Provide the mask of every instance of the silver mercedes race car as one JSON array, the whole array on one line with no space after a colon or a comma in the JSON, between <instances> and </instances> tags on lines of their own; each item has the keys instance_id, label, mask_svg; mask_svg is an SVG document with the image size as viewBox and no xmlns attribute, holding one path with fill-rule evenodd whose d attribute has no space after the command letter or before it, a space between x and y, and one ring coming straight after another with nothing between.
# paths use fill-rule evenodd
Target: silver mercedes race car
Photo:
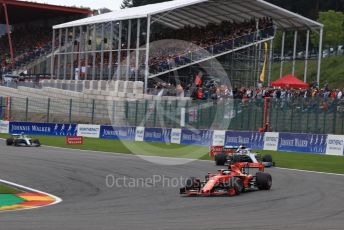
<instances>
[{"instance_id":1,"label":"silver mercedes race car","mask_svg":"<svg viewBox=\"0 0 344 230\"><path fill-rule=\"evenodd\" d=\"M209 154L214 160L217 166L218 165L222 165L234 163L241 162L255 163L260 162L266 167L270 167L275 166L275 162L273 160L271 155L270 154L266 154L262 156L261 154L253 153L250 151L252 150L243 146L236 147L232 146L212 146L211 145Z\"/></svg>"},{"instance_id":2,"label":"silver mercedes race car","mask_svg":"<svg viewBox=\"0 0 344 230\"><path fill-rule=\"evenodd\" d=\"M11 146L15 146L32 147L38 147L42 145L38 139L33 139L30 137L24 134L12 134L11 137L7 138L6 141L6 145Z\"/></svg>"}]
</instances>

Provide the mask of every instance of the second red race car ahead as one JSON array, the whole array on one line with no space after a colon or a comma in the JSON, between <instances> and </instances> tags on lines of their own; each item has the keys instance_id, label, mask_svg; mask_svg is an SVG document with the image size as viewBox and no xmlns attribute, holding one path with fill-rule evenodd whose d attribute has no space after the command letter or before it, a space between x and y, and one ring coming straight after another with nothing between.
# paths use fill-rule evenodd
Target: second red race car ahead
<instances>
[{"instance_id":1,"label":"second red race car ahead","mask_svg":"<svg viewBox=\"0 0 344 230\"><path fill-rule=\"evenodd\" d=\"M180 189L180 193L189 196L202 196L223 195L227 195L231 196L238 195L243 192L251 190L270 190L272 183L272 176L268 173L264 172L264 165L260 163L237 162L228 166L228 169L221 169L215 174L209 173L205 176L205 180L202 182L200 178L190 177L186 182L186 186ZM251 173L252 171L256 171L255 174Z\"/></svg>"}]
</instances>

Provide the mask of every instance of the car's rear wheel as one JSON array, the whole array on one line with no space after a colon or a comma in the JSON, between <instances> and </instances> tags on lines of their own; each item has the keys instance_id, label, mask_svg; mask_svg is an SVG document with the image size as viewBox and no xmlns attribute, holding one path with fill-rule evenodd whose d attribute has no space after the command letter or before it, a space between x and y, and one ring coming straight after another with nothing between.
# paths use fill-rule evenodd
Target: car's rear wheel
<instances>
[{"instance_id":1,"label":"car's rear wheel","mask_svg":"<svg viewBox=\"0 0 344 230\"><path fill-rule=\"evenodd\" d=\"M259 190L270 190L270 189L272 185L272 178L270 174L269 173L257 172L256 175L256 183Z\"/></svg>"},{"instance_id":2,"label":"car's rear wheel","mask_svg":"<svg viewBox=\"0 0 344 230\"><path fill-rule=\"evenodd\" d=\"M270 154L265 154L267 155L263 155L262 161L265 162L273 162L272 157Z\"/></svg>"},{"instance_id":3,"label":"car's rear wheel","mask_svg":"<svg viewBox=\"0 0 344 230\"><path fill-rule=\"evenodd\" d=\"M33 145L34 143L37 147L41 146L41 144L39 140L38 139L34 139L33 141Z\"/></svg>"},{"instance_id":4,"label":"car's rear wheel","mask_svg":"<svg viewBox=\"0 0 344 230\"><path fill-rule=\"evenodd\" d=\"M217 165L224 165L226 163L227 159L227 155L223 153L218 153L220 154L216 154L214 158L216 166Z\"/></svg>"},{"instance_id":5,"label":"car's rear wheel","mask_svg":"<svg viewBox=\"0 0 344 230\"><path fill-rule=\"evenodd\" d=\"M14 139L12 138L7 138L6 141L6 145L11 146L9 145L13 145Z\"/></svg>"}]
</instances>

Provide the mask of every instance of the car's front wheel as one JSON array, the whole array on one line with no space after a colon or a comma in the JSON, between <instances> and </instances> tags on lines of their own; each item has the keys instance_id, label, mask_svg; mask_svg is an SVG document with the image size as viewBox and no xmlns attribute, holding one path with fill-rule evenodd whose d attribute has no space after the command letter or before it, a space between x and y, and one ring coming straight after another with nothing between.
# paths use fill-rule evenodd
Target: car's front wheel
<instances>
[{"instance_id":1,"label":"car's front wheel","mask_svg":"<svg viewBox=\"0 0 344 230\"><path fill-rule=\"evenodd\" d=\"M225 164L227 160L227 155L223 153L218 153L220 154L216 154L214 158L216 166L217 165L225 165Z\"/></svg>"},{"instance_id":2,"label":"car's front wheel","mask_svg":"<svg viewBox=\"0 0 344 230\"><path fill-rule=\"evenodd\" d=\"M41 144L39 140L38 139L34 139L33 141L33 145L34 143L37 147L41 146Z\"/></svg>"},{"instance_id":3,"label":"car's front wheel","mask_svg":"<svg viewBox=\"0 0 344 230\"><path fill-rule=\"evenodd\" d=\"M272 178L270 174L268 173L261 172L257 172L256 175L256 183L259 190L270 190L270 189L272 185Z\"/></svg>"},{"instance_id":4,"label":"car's front wheel","mask_svg":"<svg viewBox=\"0 0 344 230\"><path fill-rule=\"evenodd\" d=\"M14 139L13 138L10 138L6 139L6 145L8 146L13 145L14 141Z\"/></svg>"}]
</instances>

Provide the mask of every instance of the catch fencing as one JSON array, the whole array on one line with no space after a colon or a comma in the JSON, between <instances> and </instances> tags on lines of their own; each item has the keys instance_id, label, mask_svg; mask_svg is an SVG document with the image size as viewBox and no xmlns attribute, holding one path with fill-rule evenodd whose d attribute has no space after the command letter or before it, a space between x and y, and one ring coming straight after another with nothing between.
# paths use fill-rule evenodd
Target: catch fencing
<instances>
[{"instance_id":1,"label":"catch fencing","mask_svg":"<svg viewBox=\"0 0 344 230\"><path fill-rule=\"evenodd\" d=\"M12 97L8 99L2 97L0 101L0 118L6 119L6 113L10 121L17 121L57 123L72 123L143 127L206 129L219 130L256 131L263 126L264 112L264 99L226 99L214 101L190 100L178 100L172 97L167 100L139 100L129 99L115 100L77 99L37 98ZM335 99L311 98L304 98L271 99L270 110L270 132L284 132L330 134L344 134L344 101Z\"/></svg>"}]
</instances>

